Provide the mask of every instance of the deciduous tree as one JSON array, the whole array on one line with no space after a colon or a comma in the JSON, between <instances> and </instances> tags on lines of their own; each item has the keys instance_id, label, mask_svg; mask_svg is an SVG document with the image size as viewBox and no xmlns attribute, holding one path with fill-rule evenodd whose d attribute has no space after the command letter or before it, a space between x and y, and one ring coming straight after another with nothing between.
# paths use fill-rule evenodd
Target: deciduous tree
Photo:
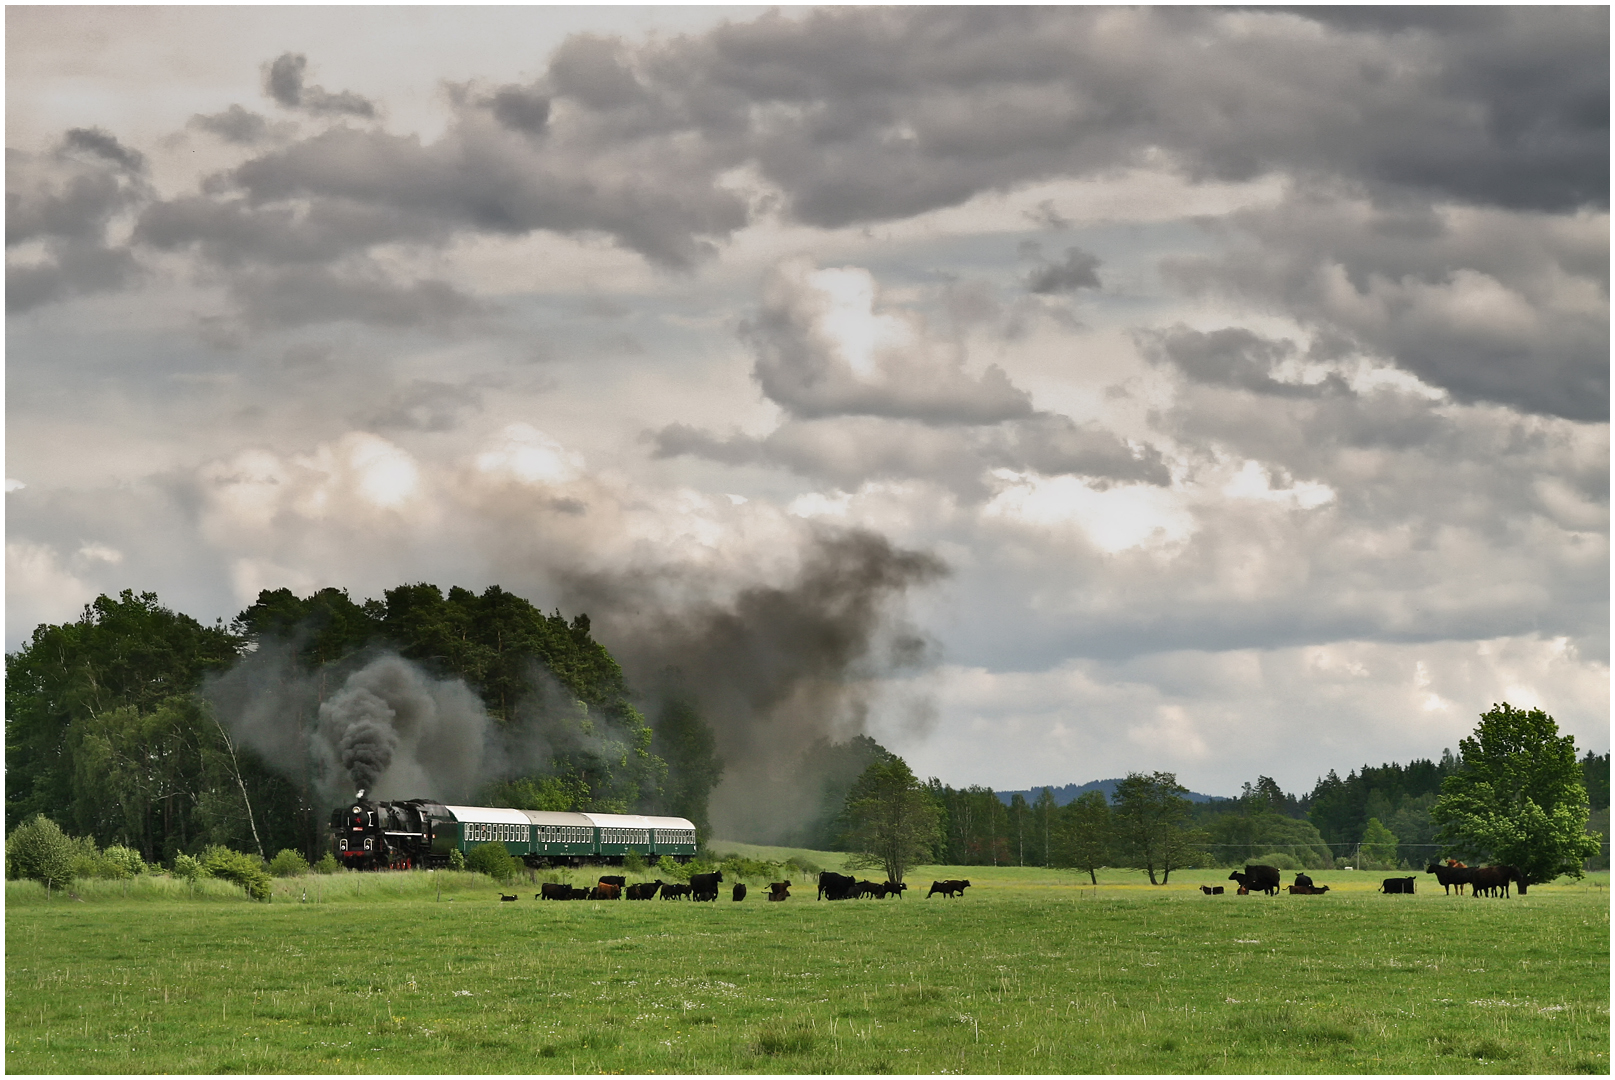
<instances>
[{"instance_id":1,"label":"deciduous tree","mask_svg":"<svg viewBox=\"0 0 1615 1080\"><path fill-rule=\"evenodd\" d=\"M1442 793L1430 815L1440 828L1439 837L1453 853L1471 861L1486 860L1518 868L1527 883L1547 882L1561 875L1582 877L1584 860L1599 854L1599 836L1588 835L1589 803L1581 765L1577 759L1573 737L1559 735L1556 721L1540 709L1517 710L1505 702L1483 714L1473 735L1460 742L1462 768L1443 782Z\"/></svg>"},{"instance_id":2,"label":"deciduous tree","mask_svg":"<svg viewBox=\"0 0 1615 1080\"><path fill-rule=\"evenodd\" d=\"M883 867L888 881L901 883L908 868L929 858L939 830L939 812L930 794L899 756L871 763L854 785L847 799L845 813L848 847L854 853L848 861L848 867Z\"/></svg>"},{"instance_id":3,"label":"deciduous tree","mask_svg":"<svg viewBox=\"0 0 1615 1080\"><path fill-rule=\"evenodd\" d=\"M1193 805L1183 796L1187 791L1170 772L1157 772L1152 774L1131 773L1117 785L1115 794L1114 825L1118 848L1132 868L1146 872L1152 884L1166 884L1171 871L1191 864L1203 856L1198 846L1204 842L1204 834L1185 826Z\"/></svg>"},{"instance_id":4,"label":"deciduous tree","mask_svg":"<svg viewBox=\"0 0 1615 1080\"><path fill-rule=\"evenodd\" d=\"M1102 791L1092 789L1065 806L1061 813L1060 841L1056 848L1056 865L1089 873L1091 882L1097 884L1096 870L1108 862L1113 840L1110 807Z\"/></svg>"}]
</instances>

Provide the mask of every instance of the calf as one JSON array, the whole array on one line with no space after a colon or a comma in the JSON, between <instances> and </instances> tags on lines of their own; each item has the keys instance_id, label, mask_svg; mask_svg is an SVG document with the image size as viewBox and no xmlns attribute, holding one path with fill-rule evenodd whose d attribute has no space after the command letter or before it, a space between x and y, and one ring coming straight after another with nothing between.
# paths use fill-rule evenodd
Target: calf
<instances>
[{"instance_id":1,"label":"calf","mask_svg":"<svg viewBox=\"0 0 1615 1080\"><path fill-rule=\"evenodd\" d=\"M785 882L769 883L769 901L783 901L789 898L790 881Z\"/></svg>"},{"instance_id":2,"label":"calf","mask_svg":"<svg viewBox=\"0 0 1615 1080\"><path fill-rule=\"evenodd\" d=\"M1386 894L1415 894L1415 877L1389 878L1383 880L1381 891Z\"/></svg>"},{"instance_id":3,"label":"calf","mask_svg":"<svg viewBox=\"0 0 1615 1080\"><path fill-rule=\"evenodd\" d=\"M1306 884L1299 883L1288 886L1288 891L1293 895L1321 895L1328 892L1329 888L1327 885L1320 887L1312 885L1310 882Z\"/></svg>"},{"instance_id":4,"label":"calf","mask_svg":"<svg viewBox=\"0 0 1615 1080\"><path fill-rule=\"evenodd\" d=\"M934 881L927 898L940 892L946 897L951 898L962 895L964 890L972 884L967 880L947 880L945 881Z\"/></svg>"},{"instance_id":5,"label":"calf","mask_svg":"<svg viewBox=\"0 0 1615 1080\"><path fill-rule=\"evenodd\" d=\"M518 899L518 895L505 895L501 894L499 899L503 902L512 902Z\"/></svg>"},{"instance_id":6,"label":"calf","mask_svg":"<svg viewBox=\"0 0 1615 1080\"><path fill-rule=\"evenodd\" d=\"M1223 895L1225 891L1225 886L1210 886L1202 885L1200 888L1205 895Z\"/></svg>"},{"instance_id":7,"label":"calf","mask_svg":"<svg viewBox=\"0 0 1615 1080\"><path fill-rule=\"evenodd\" d=\"M747 894L747 887L745 883L741 882L737 882L733 887L732 894L732 901L739 902L744 900Z\"/></svg>"},{"instance_id":8,"label":"calf","mask_svg":"<svg viewBox=\"0 0 1615 1080\"><path fill-rule=\"evenodd\" d=\"M721 870L709 873L691 875L690 882L692 899L696 901L716 901L718 894L718 884L724 880Z\"/></svg>"},{"instance_id":9,"label":"calf","mask_svg":"<svg viewBox=\"0 0 1615 1080\"><path fill-rule=\"evenodd\" d=\"M568 899L573 900L584 900L589 899L591 890L585 887L579 886L568 886Z\"/></svg>"},{"instance_id":10,"label":"calf","mask_svg":"<svg viewBox=\"0 0 1615 1080\"><path fill-rule=\"evenodd\" d=\"M662 886L661 895L664 900L673 900L691 895L692 890L690 884L668 883Z\"/></svg>"},{"instance_id":11,"label":"calf","mask_svg":"<svg viewBox=\"0 0 1615 1080\"><path fill-rule=\"evenodd\" d=\"M903 893L908 887L906 883L895 883L889 880L883 883L882 890L880 898L884 899L885 897L894 895L901 899Z\"/></svg>"},{"instance_id":12,"label":"calf","mask_svg":"<svg viewBox=\"0 0 1615 1080\"><path fill-rule=\"evenodd\" d=\"M881 890L881 886L871 881L865 880L857 882L855 895L859 898L879 897Z\"/></svg>"}]
</instances>

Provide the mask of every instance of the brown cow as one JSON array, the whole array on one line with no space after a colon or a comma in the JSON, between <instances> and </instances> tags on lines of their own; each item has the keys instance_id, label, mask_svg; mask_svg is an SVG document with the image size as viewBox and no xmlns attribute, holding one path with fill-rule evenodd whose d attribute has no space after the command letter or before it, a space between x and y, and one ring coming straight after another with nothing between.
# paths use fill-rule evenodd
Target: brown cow
<instances>
[{"instance_id":1,"label":"brown cow","mask_svg":"<svg viewBox=\"0 0 1615 1080\"><path fill-rule=\"evenodd\" d=\"M769 883L769 892L768 901L783 901L789 898L790 881Z\"/></svg>"},{"instance_id":2,"label":"brown cow","mask_svg":"<svg viewBox=\"0 0 1615 1080\"><path fill-rule=\"evenodd\" d=\"M588 899L597 900L615 900L620 899L622 890L619 886L612 884L599 884L589 891Z\"/></svg>"}]
</instances>

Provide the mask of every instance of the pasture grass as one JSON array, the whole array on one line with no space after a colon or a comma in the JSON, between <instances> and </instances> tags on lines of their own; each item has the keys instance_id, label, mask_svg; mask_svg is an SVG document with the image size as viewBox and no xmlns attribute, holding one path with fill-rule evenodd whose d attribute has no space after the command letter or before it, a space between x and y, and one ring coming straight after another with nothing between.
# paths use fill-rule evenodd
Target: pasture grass
<instances>
[{"instance_id":1,"label":"pasture grass","mask_svg":"<svg viewBox=\"0 0 1615 1080\"><path fill-rule=\"evenodd\" d=\"M1509 901L1447 897L1422 874L1416 896L1377 895L1380 873L1313 872L1326 897L1203 896L1199 884L1225 883L1226 871L1181 871L1163 888L1121 871L1102 872L1097 889L1068 873L1031 868L925 867L914 873L906 900L815 902L810 892L773 904L754 893L746 902L565 902L498 902L499 886L474 874L346 874L280 879L267 906L207 889L191 897L159 878L75 885L76 901L7 883L6 1046L8 1072L678 1072L682 1073L1073 1072L1609 1072L1609 874L1543 887ZM973 887L960 899L922 898L932 878L970 878Z\"/></svg>"}]
</instances>

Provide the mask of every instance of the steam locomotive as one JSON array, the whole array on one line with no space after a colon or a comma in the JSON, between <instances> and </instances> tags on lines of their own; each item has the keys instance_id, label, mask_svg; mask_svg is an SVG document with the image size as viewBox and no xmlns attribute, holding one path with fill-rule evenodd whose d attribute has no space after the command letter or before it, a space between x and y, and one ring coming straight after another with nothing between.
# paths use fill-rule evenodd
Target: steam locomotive
<instances>
[{"instance_id":1,"label":"steam locomotive","mask_svg":"<svg viewBox=\"0 0 1615 1080\"><path fill-rule=\"evenodd\" d=\"M510 854L533 868L588 862L619 863L632 852L652 862L665 854L683 863L696 855L696 827L686 819L673 817L540 811L450 805L423 799L378 802L365 799L362 789L352 802L333 811L330 824L333 853L340 865L355 869L399 869L447 867L453 849L466 853L477 844L502 843Z\"/></svg>"}]
</instances>

